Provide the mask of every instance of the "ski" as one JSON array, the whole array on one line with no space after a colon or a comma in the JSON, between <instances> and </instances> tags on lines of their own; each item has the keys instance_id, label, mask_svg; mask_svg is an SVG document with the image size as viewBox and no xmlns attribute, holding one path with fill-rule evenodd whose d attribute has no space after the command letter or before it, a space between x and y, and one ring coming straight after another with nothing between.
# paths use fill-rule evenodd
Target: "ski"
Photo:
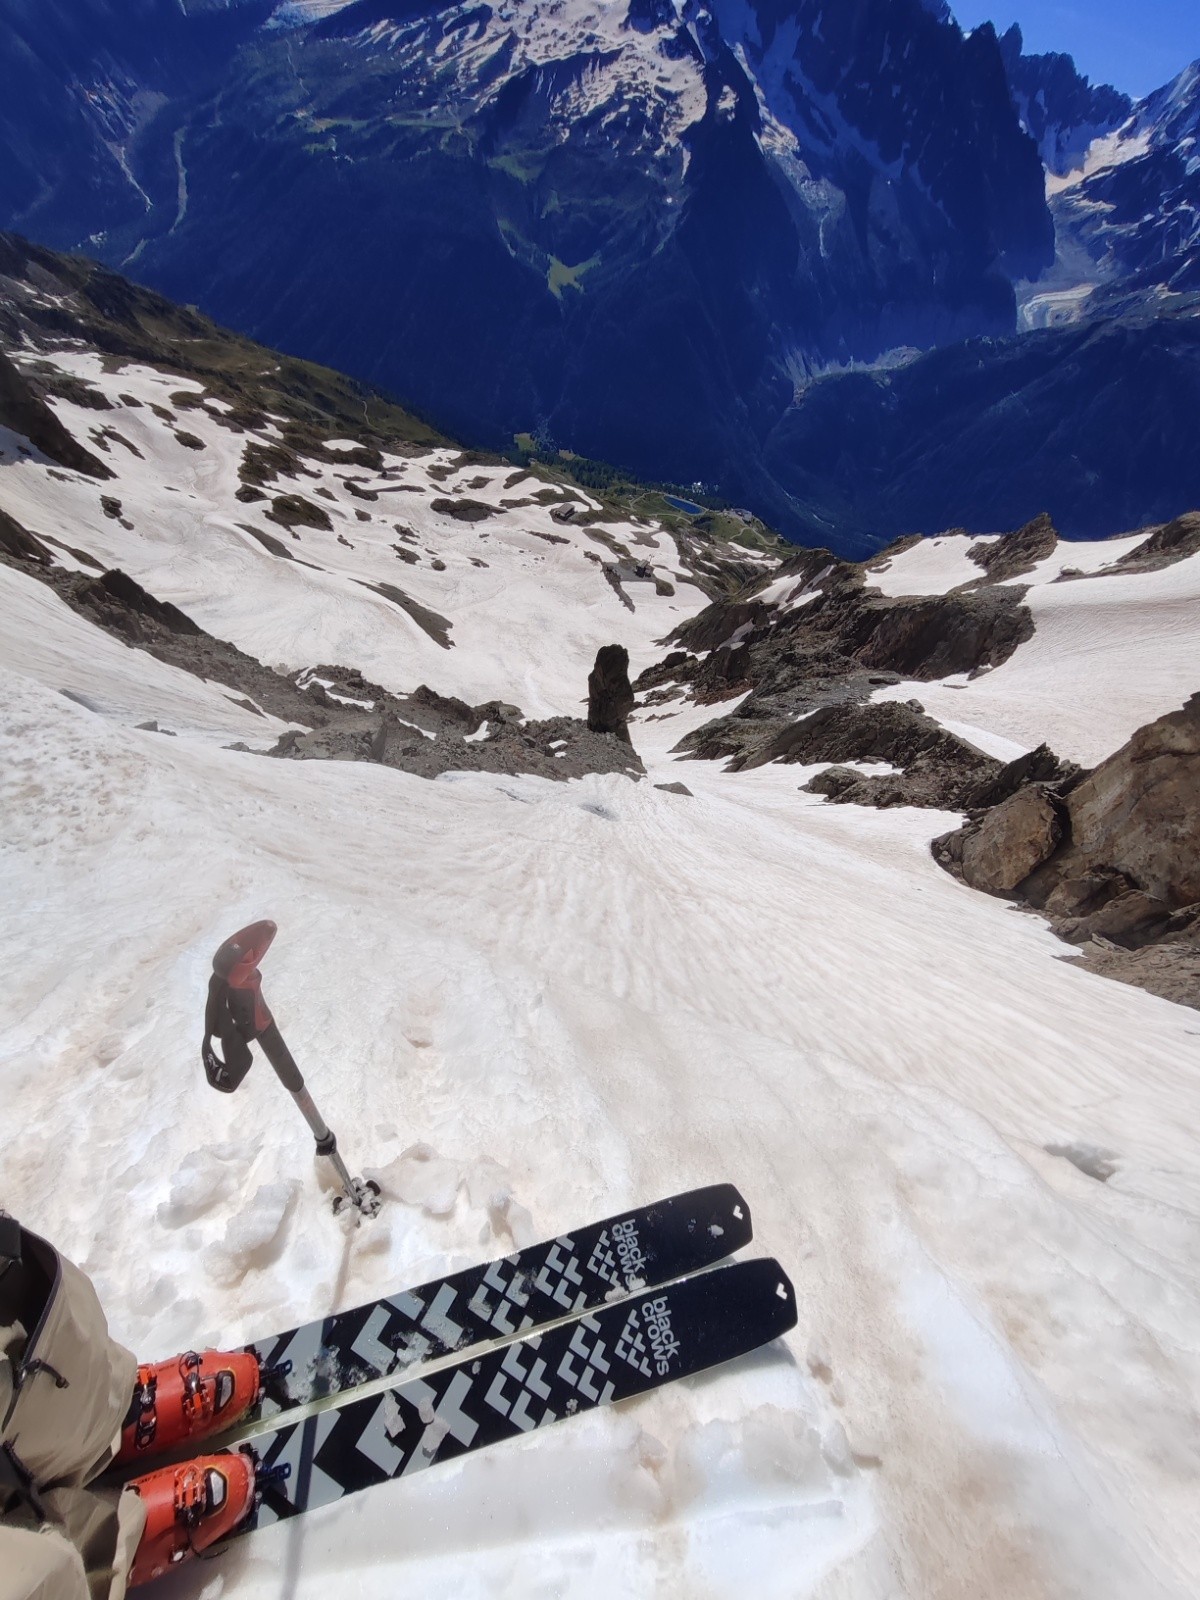
<instances>
[{"instance_id":1,"label":"ski","mask_svg":"<svg viewBox=\"0 0 1200 1600\"><path fill-rule=\"evenodd\" d=\"M254 1437L249 1443L259 1501L256 1511L230 1538L335 1502L344 1497L616 1401L625 1400L750 1352L790 1331L798 1320L793 1286L777 1261L760 1260L730 1265L655 1289L467 1358L431 1374L356 1399Z\"/></svg>"},{"instance_id":2,"label":"ski","mask_svg":"<svg viewBox=\"0 0 1200 1600\"><path fill-rule=\"evenodd\" d=\"M262 1394L237 1431L339 1393L400 1374L410 1366L439 1359L481 1343L493 1343L714 1265L752 1240L750 1208L735 1187L727 1184L701 1188L633 1209L506 1256L256 1341L239 1352L256 1358L262 1372Z\"/></svg>"}]
</instances>

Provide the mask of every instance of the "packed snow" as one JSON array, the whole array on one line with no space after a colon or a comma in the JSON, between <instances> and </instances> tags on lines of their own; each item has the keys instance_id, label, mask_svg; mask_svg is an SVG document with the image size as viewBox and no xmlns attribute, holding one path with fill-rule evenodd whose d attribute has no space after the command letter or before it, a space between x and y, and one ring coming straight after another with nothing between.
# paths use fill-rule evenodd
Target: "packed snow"
<instances>
[{"instance_id":1,"label":"packed snow","mask_svg":"<svg viewBox=\"0 0 1200 1600\"><path fill-rule=\"evenodd\" d=\"M1008 760L1046 740L1060 756L1091 766L1113 753L1140 727L1181 706L1197 688L1197 641L1200 637L1200 555L1155 573L1121 573L1114 565L1144 542L1144 534L1093 543L1063 543L1031 572L1009 581L1030 588L1026 600L1035 620L1035 636L1002 665L972 680L951 679L938 683L905 683L878 691L877 699L920 699L926 710L964 738ZM984 575L966 553L977 540L953 535L927 541L894 559L886 571L872 573L869 580L889 595L939 593Z\"/></svg>"},{"instance_id":2,"label":"packed snow","mask_svg":"<svg viewBox=\"0 0 1200 1600\"><path fill-rule=\"evenodd\" d=\"M433 782L369 764L269 761L222 746L275 735L226 692L106 638L35 580L0 567L6 697L0 717L0 951L8 977L0 1027L0 1095L6 1108L3 1201L93 1274L116 1334L147 1359L206 1342L237 1343L687 1186L730 1179L750 1201L757 1253L775 1253L796 1282L801 1321L786 1341L727 1368L267 1530L163 1583L163 1595L297 1600L622 1595L846 1600L1186 1600L1200 1589L1200 1151L1196 1013L1081 971L1039 920L962 887L936 868L927 845L953 816L824 805L795 766L732 774L669 752L715 709L671 702L634 723L649 779L447 776ZM528 711L577 711L595 646L617 640L646 662L669 627L704 605L661 529L615 529L677 585L673 599L639 586L630 612L604 578L585 533L533 506L468 525L437 516L430 456L362 484L404 509L359 502L322 466L335 532L300 529L303 566L274 557L237 525L275 526L232 498L242 442L193 410L181 422L207 449L185 450L145 407L108 421L142 453L110 445L125 522L101 513L97 486L11 455L0 468L0 503L34 529L114 565L273 665L353 664L382 684L517 701ZM1016 749L1050 738L1063 755L1101 754L1191 690L1200 585L1197 558L1161 573L1033 582L1036 635L1007 665L973 682L905 688ZM307 1129L261 1061L234 1098L207 1089L197 1050L212 952L230 932L263 915L281 926L263 972L269 1001L353 1169L376 1174L388 1196L380 1217L359 1227L334 1216ZM879 582L947 585L980 575L952 540L901 555ZM450 651L356 581L386 576L452 622ZM390 549L398 516L434 556L403 566ZM119 390L148 396L160 377L124 370Z\"/></svg>"}]
</instances>

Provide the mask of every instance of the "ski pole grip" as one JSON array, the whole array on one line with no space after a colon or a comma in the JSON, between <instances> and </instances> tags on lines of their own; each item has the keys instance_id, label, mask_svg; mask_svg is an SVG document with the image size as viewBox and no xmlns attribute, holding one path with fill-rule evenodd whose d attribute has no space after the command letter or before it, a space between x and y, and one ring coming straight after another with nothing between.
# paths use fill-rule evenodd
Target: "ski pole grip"
<instances>
[{"instance_id":1,"label":"ski pole grip","mask_svg":"<svg viewBox=\"0 0 1200 1600\"><path fill-rule=\"evenodd\" d=\"M259 965L276 936L277 926L272 920L261 920L240 930L222 943L213 958L213 973L226 983L230 992L230 1005L235 1014L244 1037L251 1039L259 1037L272 1025L272 1016L262 996Z\"/></svg>"}]
</instances>

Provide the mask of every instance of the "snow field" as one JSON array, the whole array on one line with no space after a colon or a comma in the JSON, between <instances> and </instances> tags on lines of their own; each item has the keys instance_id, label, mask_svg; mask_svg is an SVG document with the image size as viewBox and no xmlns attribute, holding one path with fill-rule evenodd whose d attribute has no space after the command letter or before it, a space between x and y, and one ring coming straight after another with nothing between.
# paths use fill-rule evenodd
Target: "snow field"
<instances>
[{"instance_id":1,"label":"snow field","mask_svg":"<svg viewBox=\"0 0 1200 1600\"><path fill-rule=\"evenodd\" d=\"M278 763L135 733L18 675L4 719L6 903L0 949L13 976L0 1067L10 1141L4 1195L93 1272L118 1335L147 1356L206 1339L231 1342L505 1250L621 1204L728 1177L748 1194L760 1251L777 1253L797 1283L801 1324L782 1348L649 1399L254 1537L217 1574L239 1596L341 1592L358 1595L668 1594L888 1595L1188 1595L1200 1564L1188 1509L1195 1482L1200 1181L1191 1013L1073 970L1041 924L954 885L927 858L930 828L952 819L824 807L795 792L806 771L768 768L730 780L710 765L669 761L670 724L640 734L658 781L683 776L694 801L613 777L563 785L465 774L433 783L362 765ZM353 1169L382 1172L394 1196L377 1222L352 1232L329 1213L304 1125L261 1062L235 1100L206 1090L197 1050L210 953L232 928L268 912L282 927L266 968L268 998ZM1078 1140L1115 1152L1116 1175L1104 1186L1043 1149ZM174 1579L178 1594L200 1595L214 1578L202 1568Z\"/></svg>"},{"instance_id":2,"label":"snow field","mask_svg":"<svg viewBox=\"0 0 1200 1600\"><path fill-rule=\"evenodd\" d=\"M269 1530L163 1584L174 1597L415 1597L812 1596L819 1600L1185 1600L1200 1590L1200 1155L1195 1013L1082 972L1039 920L963 888L935 868L927 844L954 816L829 806L798 791L814 769L774 767L736 775L669 755L682 733L734 707L667 703L633 728L651 779L418 778L365 764L270 762L220 746L278 732L208 685L99 634L36 581L0 568L6 698L0 713L0 956L8 977L0 1025L1 1198L93 1273L116 1335L148 1359L198 1343L238 1343L677 1189L731 1179L750 1201L757 1253L776 1253L796 1284L801 1321L787 1341L722 1371ZM632 584L630 614L583 551L602 548L534 507L469 526L430 511L452 453L387 464L420 490L362 524L337 468L276 490L331 488L335 532L290 536L232 499L243 440L192 410L179 417L209 448L189 452L151 414L69 413L70 426L115 425L145 457L111 445L128 530L99 511L97 486L7 458L3 504L31 527L117 565L248 651L295 668L339 660L388 685L519 700L528 712L577 710L597 644L625 641L637 666L703 597L688 585L671 601ZM1094 760L1193 690L1197 560L1159 574L1034 582L1035 637L1006 666L970 683L902 687L1003 752L1049 740L1062 755ZM352 1170L377 1175L389 1198L379 1219L358 1229L335 1217L307 1128L261 1059L235 1098L210 1092L197 1059L211 953L232 930L265 914L281 925L265 968L266 995ZM947 587L979 572L948 539L898 557L884 581ZM354 579L393 582L455 623L448 652ZM385 547L404 521L447 568L404 565ZM161 402L180 381L128 370L96 381ZM321 572L271 557L237 522L268 528ZM652 784L683 779L694 798L659 793ZM136 730L154 718L176 738Z\"/></svg>"},{"instance_id":3,"label":"snow field","mask_svg":"<svg viewBox=\"0 0 1200 1600\"><path fill-rule=\"evenodd\" d=\"M546 486L534 477L505 490L512 467L468 467L439 479L461 453L442 449L417 458L387 458L385 478L353 466L303 462L316 475L275 480L267 494L299 493L330 516L333 532L298 526L299 540L263 515L269 502L238 502L238 467L250 435L232 433L198 409L179 410L177 425L164 422L149 407L201 386L151 369L130 367L108 374L94 355L58 353L56 363L104 391L116 409L102 413L58 402L55 412L82 441L99 425L115 429L139 455L113 439L102 458L119 477L102 485L28 459L2 458L6 509L30 528L82 549L104 566L119 566L156 596L174 602L204 628L279 670L292 671L322 663L355 665L370 679L401 694L423 682L475 704L492 699L518 703L529 716L577 715L597 649L615 638L628 645L635 673L657 656L653 642L706 602L682 569L673 539L655 525L603 524L598 534L552 520L549 506L526 505L468 524L432 510L430 503L462 485L464 497L499 507L502 499L523 499ZM629 583L630 611L610 586L597 560L616 561L602 535L624 542L677 590L673 597L658 596L652 583ZM401 609L365 584L389 583L453 624L445 650ZM294 553L292 562L272 554L245 526L258 528ZM100 493L121 500L123 522L102 513ZM177 427L204 440L201 452L176 443ZM348 477L379 499L365 502L344 487ZM415 566L396 556L396 545L420 557ZM412 531L413 542L396 534L396 522ZM137 409L122 403L122 394L142 402Z\"/></svg>"},{"instance_id":4,"label":"snow field","mask_svg":"<svg viewBox=\"0 0 1200 1600\"><path fill-rule=\"evenodd\" d=\"M878 700L918 698L928 712L955 732L1006 760L1045 741L1061 756L1091 767L1116 751L1140 727L1181 706L1200 686L1196 648L1200 633L1200 555L1157 572L1123 573L1102 570L1145 541L1137 535L1120 540L1060 545L1051 557L1012 583L1030 586L1026 602L1034 617L1036 633L1007 662L971 682L959 677L934 684L909 682L877 691ZM894 560L888 570L868 577L888 595L941 592L982 573L965 555L972 538L950 535L917 547ZM1056 582L1064 567L1094 576Z\"/></svg>"}]
</instances>

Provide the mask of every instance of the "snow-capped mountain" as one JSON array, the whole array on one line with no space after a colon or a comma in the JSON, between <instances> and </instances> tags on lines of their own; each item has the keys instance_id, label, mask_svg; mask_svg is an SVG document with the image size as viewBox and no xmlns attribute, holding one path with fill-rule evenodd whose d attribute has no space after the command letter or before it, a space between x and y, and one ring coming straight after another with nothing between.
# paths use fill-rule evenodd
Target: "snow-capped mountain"
<instances>
[{"instance_id":1,"label":"snow-capped mountain","mask_svg":"<svg viewBox=\"0 0 1200 1600\"><path fill-rule=\"evenodd\" d=\"M1050 510L1067 534L1106 532L1176 514L1195 501L1190 460L1171 433L1197 383L1187 292L1195 277L1194 75L1138 107L1079 76L1068 58L1024 56L1018 31L961 33L944 4L910 0L507 0L503 5L407 0L233 5L20 0L0 52L7 90L0 98L0 220L53 244L80 247L247 333L377 383L457 435L499 449L525 434L661 481L706 485L794 537L860 552L894 535L958 520L981 532ZM1056 336L1097 315L1107 320L1094 339ZM1023 405L997 403L1016 381Z\"/></svg>"},{"instance_id":2,"label":"snow-capped mountain","mask_svg":"<svg viewBox=\"0 0 1200 1600\"><path fill-rule=\"evenodd\" d=\"M1180 293L1200 291L1200 65L1197 61L1170 84L1140 103L1116 133L1092 143L1082 172L1063 181L1054 204L1060 227L1086 250L1102 280L1145 291L1164 290Z\"/></svg>"},{"instance_id":3,"label":"snow-capped mountain","mask_svg":"<svg viewBox=\"0 0 1200 1600\"><path fill-rule=\"evenodd\" d=\"M1024 128L1036 142L1047 173L1062 176L1082 166L1092 143L1124 126L1135 107L1130 97L1108 85L1094 85L1077 68L1072 57L1062 53L1025 54L1023 33L1015 23L999 40L1014 100Z\"/></svg>"},{"instance_id":4,"label":"snow-capped mountain","mask_svg":"<svg viewBox=\"0 0 1200 1600\"><path fill-rule=\"evenodd\" d=\"M102 269L0 238L0 933L3 1204L87 1268L116 1336L144 1359L251 1340L700 1183L736 1180L752 1208L755 1253L778 1255L797 1285L798 1328L754 1358L263 1530L168 1580L175 1595L310 1600L562 1595L569 1600L838 1600L1193 1599L1200 1579L1196 1517L1200 1188L1195 901L1161 912L1136 860L1062 879L1063 897L1112 890L1098 917L1158 916L1152 945L1064 944L1042 920L941 870L930 844L1012 782L1041 832L1009 830L1065 869L1107 837L1104 780L1135 729L1166 730L1125 757L1178 813L1141 818L1137 842L1195 882L1200 707L1187 719L1200 617L1200 519L1065 548L1044 518L1009 538L913 540L864 566L696 533L695 517L633 485L618 499L462 449L351 380L250 344ZM198 1050L213 951L234 929L264 914L280 923L266 972L271 1006L351 1164L381 1184L384 1210L359 1228L332 1213L308 1130L262 1062L233 1098L206 1088ZM572 767L574 724L597 645L618 642L643 674L628 747L645 769ZM1177 966L1191 1006L1098 975L1116 962L1153 992ZM1012 864L970 836L959 844L972 881ZM420 762L447 747L454 761L428 782Z\"/></svg>"},{"instance_id":5,"label":"snow-capped mountain","mask_svg":"<svg viewBox=\"0 0 1200 1600\"><path fill-rule=\"evenodd\" d=\"M1 113L15 153L0 219L50 243L85 247L242 330L381 383L455 431L495 445L528 430L663 478L711 483L794 527L796 513L762 470L761 441L814 370L1015 327L1012 278L1033 276L1053 258L1038 155L1020 129L991 29L964 38L942 8L908 1L678 4L671 0L513 0L501 6L369 0L341 7L243 5L211 14L150 4L134 29L91 0L89 29L72 31L52 7L21 8L17 37L25 69Z\"/></svg>"}]
</instances>

